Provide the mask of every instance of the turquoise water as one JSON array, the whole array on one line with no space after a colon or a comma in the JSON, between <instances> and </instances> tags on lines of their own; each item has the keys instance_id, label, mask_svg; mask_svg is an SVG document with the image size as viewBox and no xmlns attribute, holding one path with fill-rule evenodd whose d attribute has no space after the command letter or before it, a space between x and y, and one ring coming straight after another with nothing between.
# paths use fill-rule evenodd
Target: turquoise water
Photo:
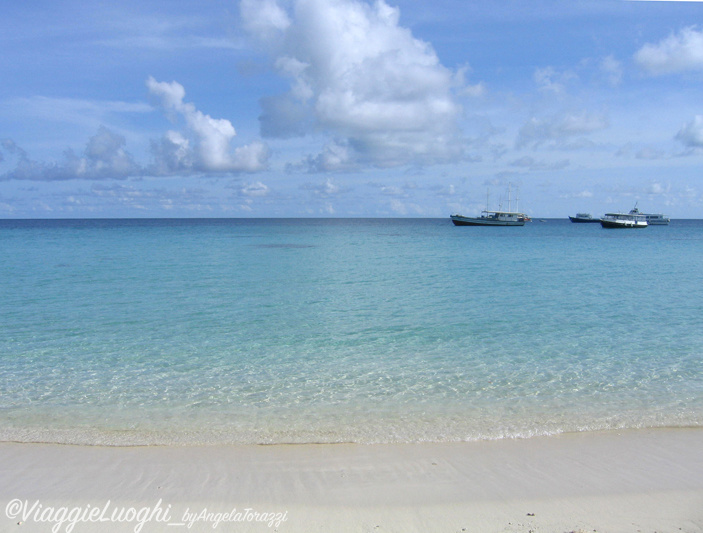
<instances>
[{"instance_id":1,"label":"turquoise water","mask_svg":"<svg viewBox=\"0 0 703 533\"><path fill-rule=\"evenodd\" d=\"M553 220L512 228L454 227L448 219L225 220L146 220L0 221L0 440L105 444L452 441L527 436L600 429L703 425L703 221L673 220L670 226L628 232Z\"/></svg>"}]
</instances>

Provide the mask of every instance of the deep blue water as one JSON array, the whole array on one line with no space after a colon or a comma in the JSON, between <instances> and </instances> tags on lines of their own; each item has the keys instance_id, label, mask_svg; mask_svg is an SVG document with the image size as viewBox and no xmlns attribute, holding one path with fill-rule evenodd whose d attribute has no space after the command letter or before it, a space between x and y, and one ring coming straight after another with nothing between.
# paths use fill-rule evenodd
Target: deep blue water
<instances>
[{"instance_id":1,"label":"deep blue water","mask_svg":"<svg viewBox=\"0 0 703 533\"><path fill-rule=\"evenodd\" d=\"M517 228L454 227L448 219L261 219L157 220L0 220L0 440L130 444L218 442L415 442L527 436L567 431L660 426L703 426L703 220L673 220L669 226L632 230L606 230L595 224L572 224L567 220L536 221Z\"/></svg>"}]
</instances>

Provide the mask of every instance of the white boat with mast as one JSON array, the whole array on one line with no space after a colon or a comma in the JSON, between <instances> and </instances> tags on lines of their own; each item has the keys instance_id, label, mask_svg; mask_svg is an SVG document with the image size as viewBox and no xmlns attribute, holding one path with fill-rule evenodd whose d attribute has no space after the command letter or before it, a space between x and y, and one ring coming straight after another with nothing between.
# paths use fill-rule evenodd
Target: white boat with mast
<instances>
[{"instance_id":1,"label":"white boat with mast","mask_svg":"<svg viewBox=\"0 0 703 533\"><path fill-rule=\"evenodd\" d=\"M508 186L508 210L503 212L501 203L498 210L488 210L489 201L487 192L487 200L486 209L482 211L480 217L469 217L458 214L453 214L450 217L455 226L524 226L525 222L531 219L524 213L517 211L519 199L516 198L516 211L511 211L510 184Z\"/></svg>"}]
</instances>

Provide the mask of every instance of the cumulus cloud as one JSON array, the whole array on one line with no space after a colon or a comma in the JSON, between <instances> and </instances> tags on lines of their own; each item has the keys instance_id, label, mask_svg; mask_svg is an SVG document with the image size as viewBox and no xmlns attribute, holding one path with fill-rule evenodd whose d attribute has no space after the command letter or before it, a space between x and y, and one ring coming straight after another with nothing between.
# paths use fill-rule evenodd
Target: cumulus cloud
<instances>
[{"instance_id":1,"label":"cumulus cloud","mask_svg":"<svg viewBox=\"0 0 703 533\"><path fill-rule=\"evenodd\" d=\"M112 179L123 179L140 173L141 169L134 161L132 157L125 149L126 139L101 125L96 135L90 138L81 157L72 150L65 150L62 162L46 163L31 160L26 152L9 140L3 142L3 148L17 157L17 164L15 169L1 176L1 180L24 180L45 181L79 179L91 180Z\"/></svg>"},{"instance_id":2,"label":"cumulus cloud","mask_svg":"<svg viewBox=\"0 0 703 533\"><path fill-rule=\"evenodd\" d=\"M187 170L210 172L253 172L264 169L267 163L268 151L265 145L259 141L232 150L231 143L236 134L235 128L228 119L215 119L201 112L191 103L184 102L185 88L177 82L158 82L151 76L146 82L151 94L159 98L163 108L167 113L182 117L186 123L188 136L171 130L158 142L152 144L152 153L155 157L154 170L160 174L170 174Z\"/></svg>"},{"instance_id":3,"label":"cumulus cloud","mask_svg":"<svg viewBox=\"0 0 703 533\"><path fill-rule=\"evenodd\" d=\"M7 139L0 144L0 160L6 162L6 154L16 161L15 169L0 175L0 180L23 180L46 181L78 179L89 180L124 179L146 175L168 176L178 174L238 172L255 172L266 168L269 155L268 147L260 141L233 148L232 141L237 133L229 120L213 118L196 109L193 104L184 102L185 88L176 82L169 83L159 82L150 77L146 82L151 94L157 97L166 113L175 119L182 118L186 125L185 132L169 131L159 140L150 142L153 163L146 167L138 164L127 150L125 137L101 125L97 133L89 139L82 153L77 155L71 148L64 151L62 159L56 162L46 162L34 160L11 140Z\"/></svg>"},{"instance_id":4,"label":"cumulus cloud","mask_svg":"<svg viewBox=\"0 0 703 533\"><path fill-rule=\"evenodd\" d=\"M262 182L258 181L254 183L247 183L242 186L239 193L243 196L252 197L262 197L267 196L270 192L270 188Z\"/></svg>"},{"instance_id":5,"label":"cumulus cloud","mask_svg":"<svg viewBox=\"0 0 703 533\"><path fill-rule=\"evenodd\" d=\"M151 141L151 150L155 160L152 170L156 175L167 175L187 171L193 167L193 158L189 140L178 132L174 131L168 131L160 141Z\"/></svg>"},{"instance_id":6,"label":"cumulus cloud","mask_svg":"<svg viewBox=\"0 0 703 533\"><path fill-rule=\"evenodd\" d=\"M241 0L240 9L245 26L247 30L260 36L266 40L276 38L277 34L281 33L287 29L290 25L290 20L284 10L277 4L276 0Z\"/></svg>"},{"instance_id":7,"label":"cumulus cloud","mask_svg":"<svg viewBox=\"0 0 703 533\"><path fill-rule=\"evenodd\" d=\"M533 117L524 124L519 131L516 143L516 148L532 147L534 148L546 143L554 143L563 146L565 139L579 135L583 135L607 128L609 124L606 115L584 111L579 113L565 113L545 119L540 119Z\"/></svg>"},{"instance_id":8,"label":"cumulus cloud","mask_svg":"<svg viewBox=\"0 0 703 533\"><path fill-rule=\"evenodd\" d=\"M246 28L265 45L273 57L273 65L277 72L291 84L287 94L262 98L261 133L269 137L287 137L322 133L331 140L321 153L309 157L303 162L312 172L354 168L358 165L391 166L413 163L428 164L452 160L462 155L457 122L462 108L453 100L458 76L440 64L438 57L430 45L414 37L410 31L399 24L400 11L379 0L372 5L356 0L293 0L289 13L274 0L241 0L241 14ZM476 93L483 89L478 86L467 90Z\"/></svg>"},{"instance_id":9,"label":"cumulus cloud","mask_svg":"<svg viewBox=\"0 0 703 533\"><path fill-rule=\"evenodd\" d=\"M656 44L646 44L635 54L634 59L644 70L653 75L659 75L692 70L703 70L703 33L694 26L682 29L678 34L673 34Z\"/></svg>"},{"instance_id":10,"label":"cumulus cloud","mask_svg":"<svg viewBox=\"0 0 703 533\"><path fill-rule=\"evenodd\" d=\"M347 139L333 139L325 147L322 152L315 156L309 156L303 165L311 172L325 172L337 170L352 170L355 166L355 161L353 160L352 147Z\"/></svg>"},{"instance_id":11,"label":"cumulus cloud","mask_svg":"<svg viewBox=\"0 0 703 533\"><path fill-rule=\"evenodd\" d=\"M84 152L84 157L70 157L76 168L76 176L87 175L90 179L107 178L124 178L139 172L138 166L133 160L130 154L125 149L125 138L112 132L105 127L101 127L96 135L90 139Z\"/></svg>"}]
</instances>

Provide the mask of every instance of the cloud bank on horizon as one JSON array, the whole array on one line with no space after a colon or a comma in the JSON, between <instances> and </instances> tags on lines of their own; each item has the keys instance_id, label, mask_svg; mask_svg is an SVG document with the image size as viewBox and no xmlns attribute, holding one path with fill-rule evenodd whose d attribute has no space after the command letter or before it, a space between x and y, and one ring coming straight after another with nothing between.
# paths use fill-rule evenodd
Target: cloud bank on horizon
<instances>
[{"instance_id":1,"label":"cloud bank on horizon","mask_svg":"<svg viewBox=\"0 0 703 533\"><path fill-rule=\"evenodd\" d=\"M645 40L633 32L614 38L633 15L632 3L599 3L551 13L548 5L531 11L501 3L491 8L445 0L427 12L411 2L351 0L242 0L232 6L227 36L221 35L207 9L191 22L173 12L158 26L147 15L132 29L118 22L103 31L117 34L89 42L97 57L126 56L125 76L106 95L88 83L72 98L68 84L53 92L37 73L36 85L12 87L0 104L0 216L63 214L205 213L219 215L360 215L441 216L451 210L474 210L487 185L495 187L511 180L554 202L588 201L610 203L648 195L693 217L702 212L703 194L693 176L703 154L703 114L694 91L683 88L682 79L695 88L703 81L703 29L684 23L675 30L656 22L659 6L640 22ZM517 44L530 43L551 17L557 50L548 39L525 63ZM582 17L595 28L604 27L600 18L616 21L597 38L576 39L568 26ZM140 93L126 81L138 79L145 98L137 103L123 95ZM0 64L0 72L24 69L19 50L12 66ZM185 64L158 60L165 53L183 56ZM47 133L65 126L70 143ZM37 54L42 50L41 36L28 36ZM25 124L51 123L44 133ZM514 32L483 32L481 24ZM668 166L681 175L680 182L672 183ZM674 20L688 20L691 7ZM611 173L623 174L622 181L612 180Z\"/></svg>"}]
</instances>

